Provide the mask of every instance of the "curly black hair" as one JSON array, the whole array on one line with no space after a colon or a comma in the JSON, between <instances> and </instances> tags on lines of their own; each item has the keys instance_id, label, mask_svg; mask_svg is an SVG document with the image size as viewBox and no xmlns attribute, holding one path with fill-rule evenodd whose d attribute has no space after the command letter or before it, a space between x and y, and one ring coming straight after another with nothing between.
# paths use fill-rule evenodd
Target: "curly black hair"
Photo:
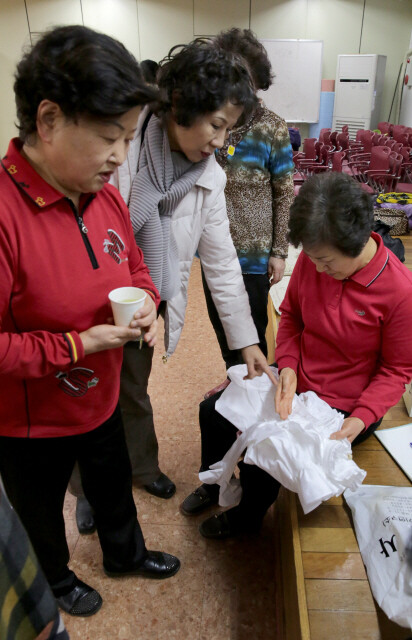
<instances>
[{"instance_id":1,"label":"curly black hair","mask_svg":"<svg viewBox=\"0 0 412 640\"><path fill-rule=\"evenodd\" d=\"M301 243L306 248L324 245L334 247L346 256L357 257L365 246L371 234L373 223L373 205L371 197L364 191L356 180L347 174L335 172L313 175L302 186L290 209L289 230L289 240L296 247Z\"/></svg>"},{"instance_id":2,"label":"curly black hair","mask_svg":"<svg viewBox=\"0 0 412 640\"><path fill-rule=\"evenodd\" d=\"M151 59L145 59L140 62L140 67L144 77L145 81L151 84L156 84L156 76L159 66L157 62Z\"/></svg>"},{"instance_id":3,"label":"curly black hair","mask_svg":"<svg viewBox=\"0 0 412 640\"><path fill-rule=\"evenodd\" d=\"M66 117L75 121L80 116L102 119L121 115L136 106L150 103L158 98L158 90L146 84L138 63L122 44L115 39L86 27L74 25L54 28L47 32L23 57L16 69L14 88L17 110L18 126L20 138L24 141L32 134L36 132L36 121L38 106L42 100L47 99L58 104Z\"/></svg>"},{"instance_id":4,"label":"curly black hair","mask_svg":"<svg viewBox=\"0 0 412 640\"><path fill-rule=\"evenodd\" d=\"M169 115L173 108L173 116L178 125L188 127L200 116L216 111L228 102L244 107L241 121L250 116L257 104L252 80L244 61L240 57L217 46L213 40L206 38L199 38L186 45L176 45L161 62L157 75L157 82L162 95L156 112L160 115Z\"/></svg>"},{"instance_id":5,"label":"curly black hair","mask_svg":"<svg viewBox=\"0 0 412 640\"><path fill-rule=\"evenodd\" d=\"M250 29L231 28L225 31L221 31L214 39L217 45L225 50L241 56L247 63L256 90L266 90L271 86L273 79L272 67L265 48Z\"/></svg>"}]
</instances>

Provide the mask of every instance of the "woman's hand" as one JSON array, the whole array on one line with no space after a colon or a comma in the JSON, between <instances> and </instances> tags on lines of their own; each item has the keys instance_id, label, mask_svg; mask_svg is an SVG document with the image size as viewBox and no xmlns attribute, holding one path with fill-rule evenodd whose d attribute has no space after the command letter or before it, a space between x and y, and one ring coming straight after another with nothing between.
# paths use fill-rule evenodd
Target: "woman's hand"
<instances>
[{"instance_id":1,"label":"woman's hand","mask_svg":"<svg viewBox=\"0 0 412 640\"><path fill-rule=\"evenodd\" d=\"M285 260L281 258L270 257L268 263L268 274L269 278L272 278L271 282L271 286L281 281L284 274L285 268Z\"/></svg>"},{"instance_id":2,"label":"woman's hand","mask_svg":"<svg viewBox=\"0 0 412 640\"><path fill-rule=\"evenodd\" d=\"M279 414L280 418L284 420L288 418L292 411L292 404L297 386L297 375L293 369L286 367L281 370L275 396L275 411Z\"/></svg>"},{"instance_id":3,"label":"woman's hand","mask_svg":"<svg viewBox=\"0 0 412 640\"><path fill-rule=\"evenodd\" d=\"M334 439L339 440L347 438L351 444L355 438L365 429L365 425L362 420L356 417L347 417L343 422L341 430L331 434L330 439Z\"/></svg>"},{"instance_id":4,"label":"woman's hand","mask_svg":"<svg viewBox=\"0 0 412 640\"><path fill-rule=\"evenodd\" d=\"M275 386L277 383L277 379L270 368L264 355L258 346L255 344L241 349L242 357L247 366L248 374L243 379L252 379L257 376L261 376L264 371Z\"/></svg>"},{"instance_id":5,"label":"woman's hand","mask_svg":"<svg viewBox=\"0 0 412 640\"><path fill-rule=\"evenodd\" d=\"M85 355L87 355L101 351L122 347L129 341L137 340L141 335L141 328L135 328L116 326L112 324L104 324L94 326L79 334L83 344Z\"/></svg>"},{"instance_id":6,"label":"woman's hand","mask_svg":"<svg viewBox=\"0 0 412 640\"><path fill-rule=\"evenodd\" d=\"M147 294L143 307L134 314L134 318L130 324L130 328L140 328L144 329L144 339L151 348L156 344L158 324L157 321L157 312L155 304L153 300L149 294Z\"/></svg>"}]
</instances>

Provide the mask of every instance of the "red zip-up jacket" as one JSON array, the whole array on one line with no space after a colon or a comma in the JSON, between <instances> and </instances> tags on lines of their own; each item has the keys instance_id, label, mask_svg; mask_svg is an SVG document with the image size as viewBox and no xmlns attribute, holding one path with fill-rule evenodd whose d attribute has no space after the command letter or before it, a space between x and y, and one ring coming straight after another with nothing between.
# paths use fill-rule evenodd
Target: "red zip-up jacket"
<instances>
[{"instance_id":1,"label":"red zip-up jacket","mask_svg":"<svg viewBox=\"0 0 412 640\"><path fill-rule=\"evenodd\" d=\"M96 194L82 194L78 212L73 203L41 178L19 152L22 143L12 139L0 171L0 435L16 437L56 437L84 433L97 427L110 417L118 403L122 349L112 349L85 356L79 333L95 325L104 324L112 314L107 294L116 287L133 285L145 289L159 305L159 296L144 262L142 252L136 246L127 208L117 190L109 184Z\"/></svg>"},{"instance_id":2,"label":"red zip-up jacket","mask_svg":"<svg viewBox=\"0 0 412 640\"><path fill-rule=\"evenodd\" d=\"M297 374L299 392L314 391L331 406L346 411L362 420L366 427L383 417L389 408L398 402L412 376L412 274L384 244L380 235L371 233L377 244L377 252L369 263L345 281L337 280L323 272L319 273L309 258L302 251L293 271L284 300L280 307L282 315L277 336L276 359L279 368L291 367Z\"/></svg>"}]
</instances>

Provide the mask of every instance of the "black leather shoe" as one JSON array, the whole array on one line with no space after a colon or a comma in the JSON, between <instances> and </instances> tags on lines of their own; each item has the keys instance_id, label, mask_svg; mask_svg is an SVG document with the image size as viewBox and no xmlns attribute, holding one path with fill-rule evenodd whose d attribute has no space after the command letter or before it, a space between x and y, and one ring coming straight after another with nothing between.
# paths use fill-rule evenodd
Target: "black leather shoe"
<instances>
[{"instance_id":1,"label":"black leather shoe","mask_svg":"<svg viewBox=\"0 0 412 640\"><path fill-rule=\"evenodd\" d=\"M224 539L235 536L237 533L231 526L225 512L215 514L215 515L201 523L199 530L203 537L214 539Z\"/></svg>"},{"instance_id":2,"label":"black leather shoe","mask_svg":"<svg viewBox=\"0 0 412 640\"><path fill-rule=\"evenodd\" d=\"M216 514L200 524L199 531L203 537L214 539L224 539L237 536L243 533L255 535L259 533L260 529L260 525L256 525L235 524L229 517L228 513L233 517L230 513L233 509Z\"/></svg>"},{"instance_id":3,"label":"black leather shoe","mask_svg":"<svg viewBox=\"0 0 412 640\"><path fill-rule=\"evenodd\" d=\"M79 533L82 534L91 534L95 532L96 528L93 509L85 497L77 497L76 510L76 521Z\"/></svg>"},{"instance_id":4,"label":"black leather shoe","mask_svg":"<svg viewBox=\"0 0 412 640\"><path fill-rule=\"evenodd\" d=\"M218 497L214 498L207 489L207 485L203 484L186 497L180 506L180 511L186 516L197 515L218 502Z\"/></svg>"},{"instance_id":5,"label":"black leather shoe","mask_svg":"<svg viewBox=\"0 0 412 640\"><path fill-rule=\"evenodd\" d=\"M175 494L176 490L176 486L164 473L160 473L159 477L153 482L149 484L145 484L144 487L148 493L160 498L167 499L171 498Z\"/></svg>"},{"instance_id":6,"label":"black leather shoe","mask_svg":"<svg viewBox=\"0 0 412 640\"><path fill-rule=\"evenodd\" d=\"M75 616L81 616L85 617L93 615L101 608L103 600L97 591L80 580L76 578L76 583L73 589L65 595L56 598L58 604L60 608L69 614Z\"/></svg>"},{"instance_id":7,"label":"black leather shoe","mask_svg":"<svg viewBox=\"0 0 412 640\"><path fill-rule=\"evenodd\" d=\"M114 572L104 569L105 573L110 577L135 576L140 576L155 579L165 579L171 577L177 573L180 567L180 562L178 558L170 554L158 551L148 551L147 559L138 568L119 572Z\"/></svg>"}]
</instances>

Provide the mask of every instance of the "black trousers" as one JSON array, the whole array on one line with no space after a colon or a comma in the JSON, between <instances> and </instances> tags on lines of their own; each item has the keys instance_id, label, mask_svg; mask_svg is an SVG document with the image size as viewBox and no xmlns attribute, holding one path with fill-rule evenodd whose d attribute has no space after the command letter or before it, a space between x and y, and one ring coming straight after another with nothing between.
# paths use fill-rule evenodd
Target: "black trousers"
<instances>
[{"instance_id":1,"label":"black trousers","mask_svg":"<svg viewBox=\"0 0 412 640\"><path fill-rule=\"evenodd\" d=\"M276 499L280 488L281 484L265 471L254 465L245 464L241 460L238 464L240 481L242 489L242 497L239 505L227 512L229 518L233 524L247 530L259 530L266 511ZM201 434L201 443L202 455L200 472L208 469L210 465L221 460L235 441L238 429L230 422L218 413L215 408L215 404L223 392L220 392L201 402L199 408L199 419ZM219 491L219 485L204 485L212 497L217 498Z\"/></svg>"},{"instance_id":2,"label":"black trousers","mask_svg":"<svg viewBox=\"0 0 412 640\"><path fill-rule=\"evenodd\" d=\"M268 318L267 309L270 284L267 274L243 274L243 278L246 290L248 294L252 317L258 333L259 347L267 358L266 330L268 322ZM224 330L202 270L202 280L209 317L216 334L224 361L227 369L238 364L243 364L243 361L240 350L230 350L228 346Z\"/></svg>"},{"instance_id":3,"label":"black trousers","mask_svg":"<svg viewBox=\"0 0 412 640\"><path fill-rule=\"evenodd\" d=\"M240 481L243 493L240 504L227 512L229 518L235 525L253 530L258 530L268 509L276 500L281 484L265 471L254 465L250 465L240 461L238 464ZM200 471L205 471L213 464L221 460L235 441L238 429L215 410L215 404L224 391L222 391L199 403L199 421L201 433L201 466ZM361 434L353 441L352 446L355 446L369 437L381 423L381 419L369 427L365 433ZM204 485L211 497L218 498L219 485ZM339 410L348 418L349 413Z\"/></svg>"},{"instance_id":4,"label":"black trousers","mask_svg":"<svg viewBox=\"0 0 412 640\"><path fill-rule=\"evenodd\" d=\"M147 553L133 498L131 469L119 406L110 419L93 431L83 434L58 438L22 438L0 437L0 470L6 491L28 534L44 572L56 596L69 589L76 577L68 568L69 554L65 533L63 506L66 489L76 460L78 460L85 495L95 511L96 524L103 555L103 564L109 571L120 571L137 567L145 560Z\"/></svg>"}]
</instances>

